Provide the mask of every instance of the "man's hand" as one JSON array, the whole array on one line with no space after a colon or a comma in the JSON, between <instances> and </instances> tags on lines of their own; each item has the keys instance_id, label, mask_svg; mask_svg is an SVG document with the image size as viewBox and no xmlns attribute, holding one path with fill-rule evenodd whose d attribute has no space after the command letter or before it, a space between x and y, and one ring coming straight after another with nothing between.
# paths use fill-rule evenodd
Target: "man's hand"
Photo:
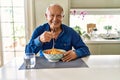
<instances>
[{"instance_id":1,"label":"man's hand","mask_svg":"<svg viewBox=\"0 0 120 80\"><path fill-rule=\"evenodd\" d=\"M50 42L50 41L53 37L53 36L52 32L46 31L44 33L40 35L40 38L39 38L42 43L46 42Z\"/></svg>"},{"instance_id":2,"label":"man's hand","mask_svg":"<svg viewBox=\"0 0 120 80\"><path fill-rule=\"evenodd\" d=\"M70 50L65 53L63 58L62 59L63 62L68 62L72 60L77 58L77 57L76 53L72 50Z\"/></svg>"}]
</instances>

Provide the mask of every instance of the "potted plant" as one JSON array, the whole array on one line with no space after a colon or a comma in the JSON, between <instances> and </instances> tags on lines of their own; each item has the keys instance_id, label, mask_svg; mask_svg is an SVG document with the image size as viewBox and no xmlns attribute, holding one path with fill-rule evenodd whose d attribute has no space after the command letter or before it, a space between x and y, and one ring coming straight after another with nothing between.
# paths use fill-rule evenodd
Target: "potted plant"
<instances>
[{"instance_id":1,"label":"potted plant","mask_svg":"<svg viewBox=\"0 0 120 80\"><path fill-rule=\"evenodd\" d=\"M79 28L81 27L76 25L73 29L79 34L80 34L83 39L87 39L85 38L90 39L90 36L84 31L81 30L83 29Z\"/></svg>"},{"instance_id":2,"label":"potted plant","mask_svg":"<svg viewBox=\"0 0 120 80\"><path fill-rule=\"evenodd\" d=\"M77 33L81 35L85 33L86 32L81 30L83 29L79 28L81 27L76 25L76 26L72 28L77 32Z\"/></svg>"},{"instance_id":3,"label":"potted plant","mask_svg":"<svg viewBox=\"0 0 120 80\"><path fill-rule=\"evenodd\" d=\"M104 26L104 29L108 32L106 34L108 38L110 35L110 31L112 30L112 26L110 25L106 25L108 26Z\"/></svg>"}]
</instances>

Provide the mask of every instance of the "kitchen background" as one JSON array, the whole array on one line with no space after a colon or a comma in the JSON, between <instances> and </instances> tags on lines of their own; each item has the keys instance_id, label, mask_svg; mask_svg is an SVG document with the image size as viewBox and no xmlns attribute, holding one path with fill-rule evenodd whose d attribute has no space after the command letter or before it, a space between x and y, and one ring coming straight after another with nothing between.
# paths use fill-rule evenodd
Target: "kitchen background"
<instances>
[{"instance_id":1,"label":"kitchen background","mask_svg":"<svg viewBox=\"0 0 120 80\"><path fill-rule=\"evenodd\" d=\"M63 22L64 23L69 26L74 28L76 26L80 27L81 30L79 31L87 33L87 24L91 23L96 25L97 30L95 34L100 34L101 33L106 34L105 26L112 26L112 30L109 32L116 34L115 36L119 33L120 27L120 1L118 0L72 0L0 0L0 47L0 65L6 64L8 62L12 59L16 57L23 56L24 54L24 48L26 43L28 42L33 30L34 30L35 27L45 22L46 22L46 20L44 16L45 11L48 5L52 3L57 3L62 5L65 11L65 16ZM92 54L101 55L99 54L106 55L111 55L111 54L115 55L120 54L120 49L119 51L120 43L119 39L111 40L112 39L109 40L99 39L97 35L97 40L87 38L85 41L88 46L89 47ZM90 33L89 37L91 37L91 34L93 33Z\"/></svg>"}]
</instances>

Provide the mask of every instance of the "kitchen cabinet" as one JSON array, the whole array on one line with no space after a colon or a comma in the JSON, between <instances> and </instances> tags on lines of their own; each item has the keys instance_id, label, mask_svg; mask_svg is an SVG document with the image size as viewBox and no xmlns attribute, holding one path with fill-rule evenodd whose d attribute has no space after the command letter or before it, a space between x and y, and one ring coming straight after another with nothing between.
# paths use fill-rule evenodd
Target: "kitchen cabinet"
<instances>
[{"instance_id":1,"label":"kitchen cabinet","mask_svg":"<svg viewBox=\"0 0 120 80\"><path fill-rule=\"evenodd\" d=\"M108 44L102 44L99 46L100 50L100 53L98 54L103 54L104 55L105 54L110 55L114 54L112 55L120 55L120 44L115 43L117 44L113 43L115 44L110 43Z\"/></svg>"},{"instance_id":2,"label":"kitchen cabinet","mask_svg":"<svg viewBox=\"0 0 120 80\"><path fill-rule=\"evenodd\" d=\"M88 47L92 55L98 55L100 51L99 50L99 45L97 44L87 44Z\"/></svg>"},{"instance_id":3,"label":"kitchen cabinet","mask_svg":"<svg viewBox=\"0 0 120 80\"><path fill-rule=\"evenodd\" d=\"M120 55L120 41L115 41L117 42L113 41L107 41L109 42L101 41L95 41L97 42L94 41L89 43L88 41L88 44L86 40L86 43L89 48L92 55Z\"/></svg>"}]
</instances>

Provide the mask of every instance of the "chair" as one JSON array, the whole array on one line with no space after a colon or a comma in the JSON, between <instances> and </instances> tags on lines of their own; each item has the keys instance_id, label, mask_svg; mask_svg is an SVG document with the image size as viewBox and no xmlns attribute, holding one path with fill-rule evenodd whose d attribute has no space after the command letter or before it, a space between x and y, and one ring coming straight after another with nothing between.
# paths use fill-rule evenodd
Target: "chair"
<instances>
[{"instance_id":1,"label":"chair","mask_svg":"<svg viewBox=\"0 0 120 80\"><path fill-rule=\"evenodd\" d=\"M87 33L91 33L92 32L95 27L96 29L96 24L92 23L88 24L87 25Z\"/></svg>"}]
</instances>

